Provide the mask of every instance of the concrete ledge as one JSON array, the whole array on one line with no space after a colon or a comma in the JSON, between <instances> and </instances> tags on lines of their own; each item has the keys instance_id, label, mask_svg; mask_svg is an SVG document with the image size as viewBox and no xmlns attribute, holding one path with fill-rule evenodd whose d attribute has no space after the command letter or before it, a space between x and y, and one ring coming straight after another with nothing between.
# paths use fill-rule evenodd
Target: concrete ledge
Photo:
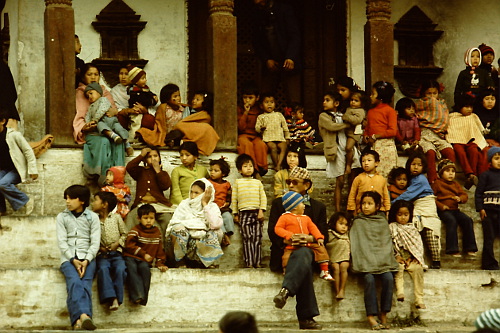
<instances>
[{"instance_id":1,"label":"concrete ledge","mask_svg":"<svg viewBox=\"0 0 500 333\"><path fill-rule=\"evenodd\" d=\"M149 302L146 307L132 305L127 299L117 312L112 313L98 303L97 288L95 281L93 293L95 322L100 327L110 327L124 325L163 325L176 327L216 322L227 310L245 310L254 313L260 320L271 323L295 323L295 299L291 298L283 309L276 309L272 300L281 286L282 276L263 269L216 270L172 269L163 274L154 268ZM427 323L440 322L452 322L469 326L481 312L488 309L500 307L497 297L499 290L498 284L491 281L500 281L500 272L440 270L425 273L425 300L428 310L417 312L411 305L413 298L410 278L406 275L406 302L402 303L393 300L393 310L389 317L407 317L412 310ZM0 310L3 315L0 320L0 328L42 327L51 328L61 328L70 326L66 306L66 293L63 275L56 268L46 269L0 269ZM350 275L345 298L341 303L334 300L330 283L317 278L314 284L321 314L317 320L328 325L358 325L365 320L362 281L360 276Z\"/></svg>"}]
</instances>

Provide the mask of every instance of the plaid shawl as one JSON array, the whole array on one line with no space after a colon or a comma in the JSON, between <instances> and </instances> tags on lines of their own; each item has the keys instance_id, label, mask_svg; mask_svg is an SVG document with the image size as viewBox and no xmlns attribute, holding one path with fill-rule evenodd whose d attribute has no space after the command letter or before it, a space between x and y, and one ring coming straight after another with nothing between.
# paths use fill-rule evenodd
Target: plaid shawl
<instances>
[{"instance_id":1,"label":"plaid shawl","mask_svg":"<svg viewBox=\"0 0 500 333\"><path fill-rule=\"evenodd\" d=\"M389 224L390 229L394 245L397 251L401 248L410 252L414 258L420 262L420 264L424 265L424 254L423 243L420 235L417 229L413 223L402 224L395 222Z\"/></svg>"}]
</instances>

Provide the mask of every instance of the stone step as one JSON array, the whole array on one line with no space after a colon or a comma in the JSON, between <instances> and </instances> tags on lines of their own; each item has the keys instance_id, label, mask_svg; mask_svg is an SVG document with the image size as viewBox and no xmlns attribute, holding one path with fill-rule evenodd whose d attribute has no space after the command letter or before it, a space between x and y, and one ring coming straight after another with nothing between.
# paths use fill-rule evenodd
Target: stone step
<instances>
[{"instance_id":1,"label":"stone step","mask_svg":"<svg viewBox=\"0 0 500 333\"><path fill-rule=\"evenodd\" d=\"M215 323L229 310L240 310L252 312L259 321L280 325L285 322L296 326L295 299L291 297L283 309L276 309L272 300L281 287L282 276L270 272L266 269L231 269L227 270L171 269L164 273L153 269L149 303L145 307L131 304L126 293L126 300L119 310L112 313L98 303L97 286L94 281L93 295L94 321L100 327L130 326L159 327L190 327ZM425 273L424 299L428 309L419 311L412 306L413 294L409 276L405 276L406 302L397 302L394 297L390 320L405 322L417 316L429 326L445 322L453 322L458 326L470 326L481 312L497 306L496 299L500 277L500 272L455 270L432 270ZM66 304L66 290L62 273L56 268L33 268L29 269L0 269L0 310L3 315L0 320L0 329L17 328L40 328L63 329L69 326ZM364 327L365 317L362 276L351 274L349 278L345 299L338 303L334 298L331 283L316 278L314 285L321 315L315 319L328 327Z\"/></svg>"}]
</instances>

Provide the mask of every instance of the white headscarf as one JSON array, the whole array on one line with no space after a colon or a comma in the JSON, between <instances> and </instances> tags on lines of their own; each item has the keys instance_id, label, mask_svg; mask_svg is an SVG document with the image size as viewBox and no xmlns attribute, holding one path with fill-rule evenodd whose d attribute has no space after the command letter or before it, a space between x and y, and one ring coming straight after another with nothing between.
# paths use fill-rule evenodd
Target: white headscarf
<instances>
[{"instance_id":1,"label":"white headscarf","mask_svg":"<svg viewBox=\"0 0 500 333\"><path fill-rule=\"evenodd\" d=\"M202 181L205 185L205 191L193 199L189 198L183 200L176 209L167 229L168 233L174 224L180 224L189 229L208 230L209 226L204 214L202 200L206 191L211 187L211 197L207 206L213 203L215 196L215 191L213 185L207 179L203 178L197 180L191 184L190 189L196 181Z\"/></svg>"}]
</instances>

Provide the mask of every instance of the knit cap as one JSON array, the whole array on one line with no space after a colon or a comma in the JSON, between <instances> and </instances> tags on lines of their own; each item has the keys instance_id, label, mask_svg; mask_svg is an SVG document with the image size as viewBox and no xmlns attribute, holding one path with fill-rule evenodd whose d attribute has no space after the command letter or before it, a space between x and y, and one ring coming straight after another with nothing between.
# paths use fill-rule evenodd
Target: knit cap
<instances>
[{"instance_id":1,"label":"knit cap","mask_svg":"<svg viewBox=\"0 0 500 333\"><path fill-rule=\"evenodd\" d=\"M492 158L495 154L500 153L500 147L494 146L493 146L488 150L487 154L487 158L488 162L491 162Z\"/></svg>"},{"instance_id":2,"label":"knit cap","mask_svg":"<svg viewBox=\"0 0 500 333\"><path fill-rule=\"evenodd\" d=\"M128 79L131 84L136 84L139 79L144 75L146 74L145 71L138 67L134 67L130 68L129 66L129 70Z\"/></svg>"},{"instance_id":3,"label":"knit cap","mask_svg":"<svg viewBox=\"0 0 500 333\"><path fill-rule=\"evenodd\" d=\"M471 61L471 56L473 51L478 51L479 53L479 62L478 66L481 64L482 58L481 52L479 48L468 48L464 55L464 61L467 66L471 66L472 68Z\"/></svg>"},{"instance_id":4,"label":"knit cap","mask_svg":"<svg viewBox=\"0 0 500 333\"><path fill-rule=\"evenodd\" d=\"M300 167L296 166L291 170L289 174L289 178L294 178L311 180L310 174L309 173L307 169Z\"/></svg>"},{"instance_id":5,"label":"knit cap","mask_svg":"<svg viewBox=\"0 0 500 333\"><path fill-rule=\"evenodd\" d=\"M492 53L494 55L495 53L492 47L488 46L484 43L478 46L478 47L481 52L482 55L484 55L488 53Z\"/></svg>"},{"instance_id":6,"label":"knit cap","mask_svg":"<svg viewBox=\"0 0 500 333\"><path fill-rule=\"evenodd\" d=\"M92 90L96 90L102 97L103 92L102 88L99 83L95 82L89 83L86 87L84 92L87 93L85 92Z\"/></svg>"},{"instance_id":7,"label":"knit cap","mask_svg":"<svg viewBox=\"0 0 500 333\"><path fill-rule=\"evenodd\" d=\"M490 309L480 314L474 323L477 329L490 328L490 329L499 330L500 328L500 309Z\"/></svg>"},{"instance_id":8,"label":"knit cap","mask_svg":"<svg viewBox=\"0 0 500 333\"><path fill-rule=\"evenodd\" d=\"M302 195L298 193L293 191L288 191L290 192L285 193L282 198L282 203L285 210L286 211L291 211L296 207L302 202L304 201L304 199Z\"/></svg>"},{"instance_id":9,"label":"knit cap","mask_svg":"<svg viewBox=\"0 0 500 333\"><path fill-rule=\"evenodd\" d=\"M454 162L448 159L444 159L440 161L438 165L438 173L441 178L443 173L446 169L453 168L456 170L456 166Z\"/></svg>"}]
</instances>

